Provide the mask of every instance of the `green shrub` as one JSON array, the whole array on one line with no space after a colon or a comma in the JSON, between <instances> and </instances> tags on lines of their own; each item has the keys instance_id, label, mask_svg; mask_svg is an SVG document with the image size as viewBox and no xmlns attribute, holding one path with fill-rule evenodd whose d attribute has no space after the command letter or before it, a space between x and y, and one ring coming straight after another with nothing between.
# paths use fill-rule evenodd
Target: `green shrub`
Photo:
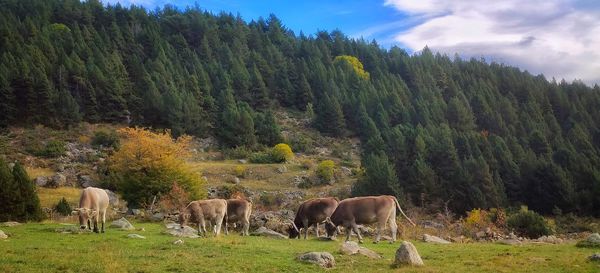
<instances>
[{"instance_id":1,"label":"green shrub","mask_svg":"<svg viewBox=\"0 0 600 273\"><path fill-rule=\"evenodd\" d=\"M322 183L327 183L331 181L332 180L334 176L334 172L335 164L332 160L325 160L321 162L320 162L316 170L316 174L319 179Z\"/></svg>"},{"instance_id":2,"label":"green shrub","mask_svg":"<svg viewBox=\"0 0 600 273\"><path fill-rule=\"evenodd\" d=\"M266 207L278 207L282 205L285 199L285 195L281 193L270 193L266 192L261 194L259 198L260 204Z\"/></svg>"},{"instance_id":3,"label":"green shrub","mask_svg":"<svg viewBox=\"0 0 600 273\"><path fill-rule=\"evenodd\" d=\"M97 147L115 148L116 149L120 146L120 142L119 138L116 132L112 131L103 130L99 130L95 132L91 142L92 146Z\"/></svg>"},{"instance_id":4,"label":"green shrub","mask_svg":"<svg viewBox=\"0 0 600 273\"><path fill-rule=\"evenodd\" d=\"M279 163L284 162L288 162L294 158L294 154L291 149L289 145L282 143L275 145L272 150L271 153L273 160Z\"/></svg>"},{"instance_id":5,"label":"green shrub","mask_svg":"<svg viewBox=\"0 0 600 273\"><path fill-rule=\"evenodd\" d=\"M223 150L223 154L226 159L244 159L249 157L252 153L252 151L248 148L244 146L240 146L235 148L225 149Z\"/></svg>"},{"instance_id":6,"label":"green shrub","mask_svg":"<svg viewBox=\"0 0 600 273\"><path fill-rule=\"evenodd\" d=\"M261 152L257 152L250 155L249 159L251 163L264 164L273 163L275 162L273 158L271 153Z\"/></svg>"},{"instance_id":7,"label":"green shrub","mask_svg":"<svg viewBox=\"0 0 600 273\"><path fill-rule=\"evenodd\" d=\"M234 184L232 185L224 185L217 188L217 195L219 198L228 199L233 198L237 196L248 196L249 192L248 191L244 186L238 184Z\"/></svg>"},{"instance_id":8,"label":"green shrub","mask_svg":"<svg viewBox=\"0 0 600 273\"><path fill-rule=\"evenodd\" d=\"M53 158L58 157L64 155L66 151L65 144L63 141L57 140L49 140L43 148L36 150L33 151L34 155L49 158Z\"/></svg>"},{"instance_id":9,"label":"green shrub","mask_svg":"<svg viewBox=\"0 0 600 273\"><path fill-rule=\"evenodd\" d=\"M544 235L550 235L552 231L543 216L540 215L535 212L526 209L522 209L522 210L510 216L507 220L507 224L509 228L515 231L518 235L530 238L538 238Z\"/></svg>"},{"instance_id":10,"label":"green shrub","mask_svg":"<svg viewBox=\"0 0 600 273\"><path fill-rule=\"evenodd\" d=\"M313 140L302 135L298 135L290 138L289 142L293 150L305 153L312 153L314 149L314 142Z\"/></svg>"},{"instance_id":11,"label":"green shrub","mask_svg":"<svg viewBox=\"0 0 600 273\"><path fill-rule=\"evenodd\" d=\"M61 215L66 216L70 215L72 211L72 209L70 205L64 197L54 206L54 210Z\"/></svg>"}]
</instances>

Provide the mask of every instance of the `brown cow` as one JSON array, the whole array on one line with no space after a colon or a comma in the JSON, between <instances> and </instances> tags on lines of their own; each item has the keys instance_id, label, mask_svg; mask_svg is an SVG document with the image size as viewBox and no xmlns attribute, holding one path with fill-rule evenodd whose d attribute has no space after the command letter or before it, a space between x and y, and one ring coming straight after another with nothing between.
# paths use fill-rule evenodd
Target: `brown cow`
<instances>
[{"instance_id":1,"label":"brown cow","mask_svg":"<svg viewBox=\"0 0 600 273\"><path fill-rule=\"evenodd\" d=\"M199 200L190 202L181 212L179 216L179 223L182 229L187 222L196 223L198 227L198 235L207 235L206 224L212 225L214 223L213 233L217 236L220 234L220 227L227 215L227 201L222 199L211 199L209 200Z\"/></svg>"},{"instance_id":2,"label":"brown cow","mask_svg":"<svg viewBox=\"0 0 600 273\"><path fill-rule=\"evenodd\" d=\"M313 225L314 225L316 232L316 236L319 237L318 223L319 224L332 215L338 205L339 201L336 197L327 197L325 198L316 198L305 201L299 207L294 220L288 230L289 238L299 238L300 230L304 228L304 239L307 239L308 233L308 228Z\"/></svg>"},{"instance_id":3,"label":"brown cow","mask_svg":"<svg viewBox=\"0 0 600 273\"><path fill-rule=\"evenodd\" d=\"M362 243L362 237L359 232L358 225L377 223L377 236L374 243L379 242L382 230L385 228L386 223L389 223L392 237L392 242L396 242L396 233L397 229L396 218L396 206L402 214L413 226L415 225L404 213L397 200L394 196L372 196L358 197L342 200L330 218L326 219L326 230L329 236L334 236L337 232L337 226L344 226L347 230L346 241L349 241L352 230L357 234L360 243Z\"/></svg>"},{"instance_id":4,"label":"brown cow","mask_svg":"<svg viewBox=\"0 0 600 273\"><path fill-rule=\"evenodd\" d=\"M252 203L246 200L240 199L226 199L227 205L227 216L225 220L225 234L228 234L228 223L236 223L241 222L242 228L242 235L249 235L249 227L250 223L249 222L252 209Z\"/></svg>"},{"instance_id":5,"label":"brown cow","mask_svg":"<svg viewBox=\"0 0 600 273\"><path fill-rule=\"evenodd\" d=\"M106 218L106 211L108 207L109 203L109 199L108 195L105 190L98 188L92 187L88 187L83 189L81 195L79 203L79 208L72 212L79 215L79 220L81 229L85 229L87 224L88 229L92 229L92 226L90 222L93 222L93 231L97 233L99 232L98 227L98 218L102 216L101 232L104 233L104 226Z\"/></svg>"}]
</instances>

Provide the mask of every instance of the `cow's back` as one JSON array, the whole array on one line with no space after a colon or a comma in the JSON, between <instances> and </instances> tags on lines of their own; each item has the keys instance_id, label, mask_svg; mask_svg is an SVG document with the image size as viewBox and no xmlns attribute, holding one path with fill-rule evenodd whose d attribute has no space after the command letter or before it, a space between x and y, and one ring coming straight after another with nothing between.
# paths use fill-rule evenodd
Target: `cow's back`
<instances>
[{"instance_id":1,"label":"cow's back","mask_svg":"<svg viewBox=\"0 0 600 273\"><path fill-rule=\"evenodd\" d=\"M251 205L248 201L240 199L228 199L227 202L227 217L229 221L235 221L240 220L247 216L249 210Z\"/></svg>"},{"instance_id":2,"label":"cow's back","mask_svg":"<svg viewBox=\"0 0 600 273\"><path fill-rule=\"evenodd\" d=\"M198 204L201 208L205 219L211 219L211 220L221 216L222 215L226 215L227 209L227 201L223 199L211 199L207 200L204 200L198 201Z\"/></svg>"},{"instance_id":3,"label":"cow's back","mask_svg":"<svg viewBox=\"0 0 600 273\"><path fill-rule=\"evenodd\" d=\"M88 187L83 190L80 198L79 207L82 208L87 208L91 209L104 210L108 207L109 203L109 199L108 195L104 189L97 188L93 187Z\"/></svg>"},{"instance_id":4,"label":"cow's back","mask_svg":"<svg viewBox=\"0 0 600 273\"><path fill-rule=\"evenodd\" d=\"M324 221L327 217L331 216L337 207L337 201L333 198L316 198L307 201L303 203L299 209L299 213L303 214L303 217L307 218L309 223L316 223Z\"/></svg>"},{"instance_id":5,"label":"cow's back","mask_svg":"<svg viewBox=\"0 0 600 273\"><path fill-rule=\"evenodd\" d=\"M379 214L385 214L392 206L395 210L395 202L390 197L392 196L366 196L364 197L357 197L345 199L341 201L331 218L337 224L341 224L341 222L350 220L355 222L357 224L368 224L376 222Z\"/></svg>"}]
</instances>

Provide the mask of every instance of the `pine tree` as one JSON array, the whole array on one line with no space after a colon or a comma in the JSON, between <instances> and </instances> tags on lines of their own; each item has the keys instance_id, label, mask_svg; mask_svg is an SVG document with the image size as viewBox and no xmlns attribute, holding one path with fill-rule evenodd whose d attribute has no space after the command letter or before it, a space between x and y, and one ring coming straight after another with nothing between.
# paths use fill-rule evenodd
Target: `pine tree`
<instances>
[{"instance_id":1,"label":"pine tree","mask_svg":"<svg viewBox=\"0 0 600 273\"><path fill-rule=\"evenodd\" d=\"M15 217L15 220L24 221L40 221L42 218L42 212L38 196L36 192L35 185L29 177L25 170L20 163L17 162L13 168L12 173L17 189L16 193L19 199L14 199L15 205L15 209L12 214L12 217Z\"/></svg>"},{"instance_id":2,"label":"pine tree","mask_svg":"<svg viewBox=\"0 0 600 273\"><path fill-rule=\"evenodd\" d=\"M329 95L325 94L324 98L318 102L316 112L316 116L314 122L314 126L322 133L333 136L340 136L344 135L345 127L345 122L343 114L341 107L339 103L335 98L331 98Z\"/></svg>"}]
</instances>

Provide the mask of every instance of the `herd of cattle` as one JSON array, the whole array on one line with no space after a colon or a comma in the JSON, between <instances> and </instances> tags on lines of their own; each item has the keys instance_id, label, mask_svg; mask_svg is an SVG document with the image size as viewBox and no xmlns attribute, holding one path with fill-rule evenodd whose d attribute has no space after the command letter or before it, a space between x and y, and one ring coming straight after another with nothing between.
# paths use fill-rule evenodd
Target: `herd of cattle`
<instances>
[{"instance_id":1,"label":"herd of cattle","mask_svg":"<svg viewBox=\"0 0 600 273\"><path fill-rule=\"evenodd\" d=\"M290 238L299 238L302 230L304 231L304 240L308 235L309 227L314 226L318 237L318 224L325 224L325 229L328 237L336 236L340 232L339 227L344 227L346 231L346 241L349 240L352 232L356 233L361 243L362 237L359 230L359 225L372 224L377 223L377 234L375 242L379 241L383 230L387 224L390 228L392 242L396 240L397 225L396 220L396 207L413 226L415 225L406 215L401 208L396 198L392 196L383 195L348 198L341 201L335 197L316 198L305 201L299 206L294 220L289 223L288 233ZM199 234L207 235L206 225L213 226L212 232L218 237L223 223L225 232L228 235L228 224L242 224L242 235L249 235L250 217L252 209L252 202L240 199L210 199L190 202L179 214L179 223L181 227L189 223L197 225ZM103 189L88 187L82 191L78 209L73 212L79 214L80 227L92 229L92 223L94 232L104 232L104 227L109 200L107 193ZM97 223L101 220L102 225L99 231Z\"/></svg>"}]
</instances>

